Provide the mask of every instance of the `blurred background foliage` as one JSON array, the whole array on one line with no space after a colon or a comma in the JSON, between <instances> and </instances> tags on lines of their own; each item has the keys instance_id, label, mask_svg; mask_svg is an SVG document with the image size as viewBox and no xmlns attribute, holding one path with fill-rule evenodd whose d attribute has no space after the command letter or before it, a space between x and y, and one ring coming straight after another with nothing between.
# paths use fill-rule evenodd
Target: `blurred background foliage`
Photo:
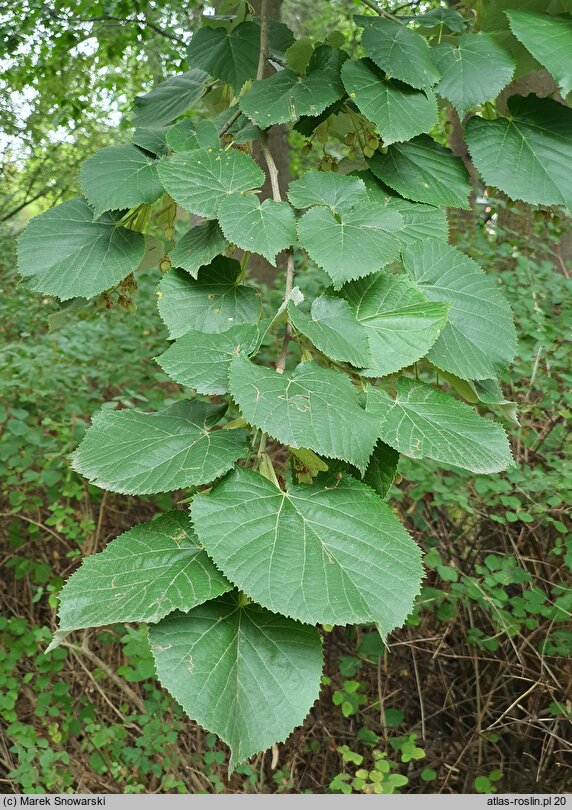
<instances>
[{"instance_id":1,"label":"blurred background foliage","mask_svg":"<svg viewBox=\"0 0 572 810\"><path fill-rule=\"evenodd\" d=\"M517 465L501 476L476 476L403 459L390 498L426 552L427 581L405 628L393 634L386 649L370 627L325 629L326 673L320 703L287 743L241 767L227 782L225 746L186 719L174 701L157 687L143 628L119 626L82 634L48 655L43 653L55 623L57 593L82 556L95 552L124 530L173 504L171 495L142 499L111 495L89 485L68 467L68 455L80 440L92 414L102 406L152 409L183 394L151 359L166 348L166 334L154 306L157 269L138 274L138 289L128 292L138 307L136 318L124 307L90 305L66 316L53 301L18 287L14 243L29 216L78 193L78 164L95 149L127 138L131 100L168 75L185 69L184 50L203 14L217 9L201 2L114 0L79 2L25 2L0 7L0 99L2 184L0 194L0 603L0 784L7 792L316 792L369 793L381 784L384 792L564 792L570 783L570 631L572 547L569 538L571 376L567 344L572 316L570 289L570 221L557 211L533 212L477 186L474 210L451 222L451 240L493 274L512 305L520 338L519 356L503 381L507 404L497 412L510 434ZM283 0L282 17L298 35L318 39L338 26L353 48L355 0ZM344 157L329 146L326 131L304 157L302 136L293 136L289 161L293 177L315 161L316 149L331 166ZM414 14L440 4L394 0L386 8ZM299 285L310 294L319 282L319 270L307 265L299 273ZM438 139L454 141L455 123L444 109ZM270 284L266 299L278 305L282 294Z\"/></svg>"}]
</instances>

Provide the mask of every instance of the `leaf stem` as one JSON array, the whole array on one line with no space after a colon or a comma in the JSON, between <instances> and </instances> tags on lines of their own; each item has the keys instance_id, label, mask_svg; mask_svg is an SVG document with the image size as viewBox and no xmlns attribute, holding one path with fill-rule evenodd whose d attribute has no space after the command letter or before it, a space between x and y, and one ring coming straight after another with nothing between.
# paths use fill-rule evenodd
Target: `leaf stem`
<instances>
[{"instance_id":1,"label":"leaf stem","mask_svg":"<svg viewBox=\"0 0 572 810\"><path fill-rule=\"evenodd\" d=\"M371 9L380 16L385 17L398 23L402 24L402 22L399 18L394 15L379 8L374 0L361 0L365 5Z\"/></svg>"},{"instance_id":2,"label":"leaf stem","mask_svg":"<svg viewBox=\"0 0 572 810\"><path fill-rule=\"evenodd\" d=\"M218 133L219 137L221 137L229 130L232 125L238 118L241 114L241 110L237 109L229 119L225 123Z\"/></svg>"}]
</instances>

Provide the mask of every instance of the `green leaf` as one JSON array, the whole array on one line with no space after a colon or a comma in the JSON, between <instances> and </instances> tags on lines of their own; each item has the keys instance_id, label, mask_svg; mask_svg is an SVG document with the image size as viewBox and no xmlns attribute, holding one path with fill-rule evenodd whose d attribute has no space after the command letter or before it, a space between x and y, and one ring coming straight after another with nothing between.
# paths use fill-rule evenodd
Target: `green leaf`
<instances>
[{"instance_id":1,"label":"green leaf","mask_svg":"<svg viewBox=\"0 0 572 810\"><path fill-rule=\"evenodd\" d=\"M375 272L398 257L401 246L398 235L403 226L403 220L397 212L387 210L385 206L370 201L356 204L352 209L344 208L338 215L323 207L313 207L303 215L298 224L299 241L314 261L327 272L334 282L334 286L337 290L347 281Z\"/></svg>"},{"instance_id":2,"label":"green leaf","mask_svg":"<svg viewBox=\"0 0 572 810\"><path fill-rule=\"evenodd\" d=\"M231 749L229 772L250 756L286 738L295 727L301 724L319 694L322 665L321 639L317 630L272 613L254 604L242 604L237 594L229 594L194 609L187 614L175 613L149 629L149 638L159 679L194 721L218 735Z\"/></svg>"},{"instance_id":3,"label":"green leaf","mask_svg":"<svg viewBox=\"0 0 572 810\"><path fill-rule=\"evenodd\" d=\"M159 412L147 413L131 410L112 411L104 410L95 415L91 426L73 456L73 468L93 484L110 491L125 494L153 494L208 483L229 470L243 451L246 441L244 431L212 430L226 410L226 406L213 406L197 401L182 400Z\"/></svg>"},{"instance_id":4,"label":"green leaf","mask_svg":"<svg viewBox=\"0 0 572 810\"><path fill-rule=\"evenodd\" d=\"M175 152L185 152L197 149L213 149L218 151L220 144L218 129L212 120L202 120L197 122L196 127L189 118L184 118L169 128L166 134L166 142L170 149Z\"/></svg>"},{"instance_id":5,"label":"green leaf","mask_svg":"<svg viewBox=\"0 0 572 810\"><path fill-rule=\"evenodd\" d=\"M363 180L355 177L328 172L309 170L304 173L302 177L290 183L288 197L293 207L299 209L309 208L314 205L330 207L335 213L340 213L345 209L349 209L359 203L368 201L368 196Z\"/></svg>"},{"instance_id":6,"label":"green leaf","mask_svg":"<svg viewBox=\"0 0 572 810\"><path fill-rule=\"evenodd\" d=\"M171 270L161 281L158 292L159 296L158 307L160 315L168 329L170 338L177 338L191 330L213 333L221 333L238 324L259 322L262 312L259 293L255 288L238 284L236 280L240 272L240 265L238 261L218 256L209 266L202 269L198 280L194 280L183 271Z\"/></svg>"},{"instance_id":7,"label":"green leaf","mask_svg":"<svg viewBox=\"0 0 572 810\"><path fill-rule=\"evenodd\" d=\"M190 108L197 101L203 96L210 76L201 70L191 70L185 73L171 77L154 88L147 95L136 97L134 108L134 122L136 127L157 127L169 124Z\"/></svg>"},{"instance_id":8,"label":"green leaf","mask_svg":"<svg viewBox=\"0 0 572 810\"><path fill-rule=\"evenodd\" d=\"M487 121L473 116L466 125L467 144L475 165L487 184L497 187L513 198L533 204L552 205L564 205L572 211L572 110L557 102L530 95L526 98L514 96L508 102L510 117Z\"/></svg>"},{"instance_id":9,"label":"green leaf","mask_svg":"<svg viewBox=\"0 0 572 810\"><path fill-rule=\"evenodd\" d=\"M209 75L231 85L237 94L245 82L256 77L260 44L260 28L256 23L247 21L240 23L232 29L214 28L204 25L193 35L187 54L189 65L206 71Z\"/></svg>"},{"instance_id":10,"label":"green leaf","mask_svg":"<svg viewBox=\"0 0 572 810\"><path fill-rule=\"evenodd\" d=\"M220 225L227 239L243 249L264 256L272 265L276 265L276 255L296 242L296 223L293 211L288 203L266 199L261 202L254 194L234 194L227 197L221 202L218 213Z\"/></svg>"},{"instance_id":11,"label":"green leaf","mask_svg":"<svg viewBox=\"0 0 572 810\"><path fill-rule=\"evenodd\" d=\"M514 9L507 12L512 32L527 49L551 74L559 86L562 96L566 97L572 90L572 18L561 16L555 17L523 10Z\"/></svg>"},{"instance_id":12,"label":"green leaf","mask_svg":"<svg viewBox=\"0 0 572 810\"><path fill-rule=\"evenodd\" d=\"M268 21L268 28L269 48L271 55L273 52L280 55L284 54L290 46L294 43L295 39L294 35L288 26L281 21L270 18ZM260 18L255 16L254 21L260 24Z\"/></svg>"},{"instance_id":13,"label":"green leaf","mask_svg":"<svg viewBox=\"0 0 572 810\"><path fill-rule=\"evenodd\" d=\"M439 80L440 75L431 58L431 52L424 38L404 25L382 17L373 18L361 17L356 20L363 26L362 45L367 55L391 78L395 78L415 88L424 89L432 86Z\"/></svg>"},{"instance_id":14,"label":"green leaf","mask_svg":"<svg viewBox=\"0 0 572 810\"><path fill-rule=\"evenodd\" d=\"M166 139L167 127L139 127L134 130L132 137L132 143L150 153L158 156L164 154L166 150Z\"/></svg>"},{"instance_id":15,"label":"green leaf","mask_svg":"<svg viewBox=\"0 0 572 810\"><path fill-rule=\"evenodd\" d=\"M293 486L285 493L259 474L237 468L206 496L195 496L191 508L191 517L199 538L215 562L236 585L265 607L305 622L335 624L378 622L384 634L402 624L411 609L422 575L419 549L389 508L370 488L346 475L339 479L336 486L325 488L318 484Z\"/></svg>"},{"instance_id":16,"label":"green leaf","mask_svg":"<svg viewBox=\"0 0 572 810\"><path fill-rule=\"evenodd\" d=\"M265 129L274 124L294 122L304 115L316 116L343 95L343 88L339 82L335 80L335 75L330 68L313 70L305 76L301 76L289 69L284 69L265 79L255 81L250 89L240 100L240 107L244 114L260 128Z\"/></svg>"},{"instance_id":17,"label":"green leaf","mask_svg":"<svg viewBox=\"0 0 572 810\"><path fill-rule=\"evenodd\" d=\"M334 360L349 363L356 367L363 367L371 361L367 330L357 322L346 301L332 296L323 295L312 302L311 315L308 315L292 302L288 303L288 312L290 320L295 329L310 339L319 351Z\"/></svg>"},{"instance_id":18,"label":"green leaf","mask_svg":"<svg viewBox=\"0 0 572 810\"><path fill-rule=\"evenodd\" d=\"M56 647L73 630L126 622L156 622L175 610L187 611L230 590L231 586L210 560L194 533L187 513L178 509L162 515L148 523L143 523L122 534L106 546L104 551L85 558L80 568L69 578L60 594L59 627L49 649Z\"/></svg>"},{"instance_id":19,"label":"green leaf","mask_svg":"<svg viewBox=\"0 0 572 810\"><path fill-rule=\"evenodd\" d=\"M358 322L368 331L371 361L361 373L368 377L382 377L408 366L425 356L437 339L447 320L448 305L443 303L433 303L412 284L407 277L382 273L348 284L343 288L342 294L350 304Z\"/></svg>"},{"instance_id":20,"label":"green leaf","mask_svg":"<svg viewBox=\"0 0 572 810\"><path fill-rule=\"evenodd\" d=\"M231 361L229 380L231 393L246 420L281 442L296 448L305 447L327 457L342 459L350 462L364 472L376 439L375 421L360 407L357 391L347 376L339 371L320 367L312 362L301 363L290 377L254 364L242 353Z\"/></svg>"},{"instance_id":21,"label":"green leaf","mask_svg":"<svg viewBox=\"0 0 572 810\"><path fill-rule=\"evenodd\" d=\"M228 244L216 220L204 222L188 230L180 240L169 255L172 265L183 269L190 274L193 278L197 278L200 268L211 263L215 258L225 250Z\"/></svg>"},{"instance_id":22,"label":"green leaf","mask_svg":"<svg viewBox=\"0 0 572 810\"><path fill-rule=\"evenodd\" d=\"M469 197L472 190L468 175L461 158L457 157L448 149L439 145L426 135L421 135L405 143L392 145L386 154L376 153L368 162L369 167L376 177L403 196L414 201L435 205L464 208L469 209Z\"/></svg>"},{"instance_id":23,"label":"green leaf","mask_svg":"<svg viewBox=\"0 0 572 810\"><path fill-rule=\"evenodd\" d=\"M105 214L98 221L93 221L93 212L85 200L78 197L47 211L31 220L18 241L18 266L20 274L29 280L28 286L35 291L56 296L64 300L76 297L90 298L114 286L136 269L143 257L145 248L143 235L117 226L119 215Z\"/></svg>"},{"instance_id":24,"label":"green leaf","mask_svg":"<svg viewBox=\"0 0 572 810\"><path fill-rule=\"evenodd\" d=\"M85 196L94 210L94 220L107 211L127 209L143 203L153 203L163 194L163 188L158 178L156 161L147 156L135 146L127 144L122 146L104 148L95 153L82 164L80 175L81 185Z\"/></svg>"},{"instance_id":25,"label":"green leaf","mask_svg":"<svg viewBox=\"0 0 572 810\"><path fill-rule=\"evenodd\" d=\"M468 21L459 12L452 9L442 8L436 8L413 18L415 22L423 26L424 28L443 27L457 33L463 31L468 24Z\"/></svg>"},{"instance_id":26,"label":"green leaf","mask_svg":"<svg viewBox=\"0 0 572 810\"><path fill-rule=\"evenodd\" d=\"M448 225L446 213L443 209L429 205L410 201L396 195L386 187L385 188L370 170L356 175L362 178L366 186L367 192L372 200L383 204L391 210L397 211L401 216L404 222L404 227L398 234L400 241L405 245L413 244L417 241L423 241L428 238L436 238L446 241L448 240Z\"/></svg>"},{"instance_id":27,"label":"green leaf","mask_svg":"<svg viewBox=\"0 0 572 810\"><path fill-rule=\"evenodd\" d=\"M461 120L469 109L497 96L511 81L515 68L515 64L509 52L499 46L492 36L482 32L475 34L463 34L456 48L450 44L442 44L433 50L433 57L442 77L436 88L437 93L451 102L458 112Z\"/></svg>"},{"instance_id":28,"label":"green leaf","mask_svg":"<svg viewBox=\"0 0 572 810\"><path fill-rule=\"evenodd\" d=\"M477 473L490 473L503 471L514 463L506 435L501 426L478 415L470 406L460 402L444 392L429 385L402 377L397 380L395 401L381 389L369 389L368 394L367 410L378 417L379 438L403 454L414 459L428 458Z\"/></svg>"},{"instance_id":29,"label":"green leaf","mask_svg":"<svg viewBox=\"0 0 572 810\"><path fill-rule=\"evenodd\" d=\"M381 498L386 497L392 485L397 473L397 469L399 458L398 452L381 441L378 441L375 447L369 463L363 478L364 482L378 493Z\"/></svg>"},{"instance_id":30,"label":"green leaf","mask_svg":"<svg viewBox=\"0 0 572 810\"><path fill-rule=\"evenodd\" d=\"M176 340L169 349L156 359L165 372L174 380L182 385L194 388L198 393L210 395L215 394L225 394L228 390L228 374L231 359L241 351L250 354L258 347L260 329L255 325L243 324L232 327L226 332L214 334L191 330Z\"/></svg>"},{"instance_id":31,"label":"green leaf","mask_svg":"<svg viewBox=\"0 0 572 810\"><path fill-rule=\"evenodd\" d=\"M448 321L427 357L436 366L465 379L484 379L494 377L512 361L516 350L516 334L509 305L499 291L495 280L485 274L478 264L457 249L436 240L429 240L407 248L402 255L405 268L417 287L432 301L443 301L450 304Z\"/></svg>"},{"instance_id":32,"label":"green leaf","mask_svg":"<svg viewBox=\"0 0 572 810\"><path fill-rule=\"evenodd\" d=\"M342 78L348 94L360 110L376 127L385 145L400 141L406 141L419 134L430 130L437 122L437 102L433 93L415 89L399 81L386 79L384 73L368 60L362 59L357 61L347 60L342 69Z\"/></svg>"},{"instance_id":33,"label":"green leaf","mask_svg":"<svg viewBox=\"0 0 572 810\"><path fill-rule=\"evenodd\" d=\"M261 187L264 182L264 174L251 156L234 149L224 151L209 149L202 149L193 151L178 153L161 159L158 165L159 176L166 190L178 204L190 212L208 219L216 218L220 203L228 195Z\"/></svg>"},{"instance_id":34,"label":"green leaf","mask_svg":"<svg viewBox=\"0 0 572 810\"><path fill-rule=\"evenodd\" d=\"M314 50L312 39L309 37L301 37L295 41L285 52L286 64L289 69L297 73L304 73L308 67Z\"/></svg>"}]
</instances>

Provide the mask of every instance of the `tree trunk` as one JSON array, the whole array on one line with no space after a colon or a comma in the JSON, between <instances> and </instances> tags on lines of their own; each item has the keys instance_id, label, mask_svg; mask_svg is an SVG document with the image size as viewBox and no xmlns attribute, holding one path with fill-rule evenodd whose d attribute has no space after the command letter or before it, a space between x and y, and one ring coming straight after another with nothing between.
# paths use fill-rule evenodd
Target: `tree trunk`
<instances>
[{"instance_id":1,"label":"tree trunk","mask_svg":"<svg viewBox=\"0 0 572 810\"><path fill-rule=\"evenodd\" d=\"M285 198L290 176L289 167L290 163L288 137L288 128L284 125L278 125L270 128L267 133L269 147L277 167L279 175L279 185L282 197ZM278 269L272 266L264 257L257 255L251 256L248 264L250 275L260 282L272 287L280 270L280 276L285 269L285 261L282 253L278 258ZM272 197L272 193L268 171L258 142L255 142L253 156L265 173L266 179L260 196L261 200ZM269 19L280 19L281 0L268 0L268 13ZM251 0L251 4L259 15L261 6L261 0ZM274 72L271 66L267 64L265 73L266 77Z\"/></svg>"}]
</instances>

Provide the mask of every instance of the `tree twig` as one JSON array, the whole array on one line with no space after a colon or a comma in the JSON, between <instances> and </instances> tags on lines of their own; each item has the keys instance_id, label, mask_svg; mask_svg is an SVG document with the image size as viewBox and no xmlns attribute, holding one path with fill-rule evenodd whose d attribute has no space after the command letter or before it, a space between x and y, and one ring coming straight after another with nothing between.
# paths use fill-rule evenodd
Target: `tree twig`
<instances>
[{"instance_id":1,"label":"tree twig","mask_svg":"<svg viewBox=\"0 0 572 810\"><path fill-rule=\"evenodd\" d=\"M275 162L268 144L268 141L265 132L260 131L260 141L261 147L268 169L272 192L273 200L280 203L282 200L279 184L279 173Z\"/></svg>"},{"instance_id":2,"label":"tree twig","mask_svg":"<svg viewBox=\"0 0 572 810\"><path fill-rule=\"evenodd\" d=\"M264 78L265 65L268 52L268 5L267 0L262 0L260 11L260 45L259 56L256 79L259 80Z\"/></svg>"},{"instance_id":3,"label":"tree twig","mask_svg":"<svg viewBox=\"0 0 572 810\"><path fill-rule=\"evenodd\" d=\"M219 137L223 137L233 124L238 118L241 114L241 110L237 109L230 117L225 123L218 133Z\"/></svg>"},{"instance_id":4,"label":"tree twig","mask_svg":"<svg viewBox=\"0 0 572 810\"><path fill-rule=\"evenodd\" d=\"M402 21L397 17L390 13L383 10L379 8L374 0L361 0L365 5L371 9L377 14L382 17L385 17L401 24Z\"/></svg>"},{"instance_id":5,"label":"tree twig","mask_svg":"<svg viewBox=\"0 0 572 810\"><path fill-rule=\"evenodd\" d=\"M128 23L137 25L141 27L147 27L153 30L160 35L170 40L183 45L187 44L184 40L176 35L166 31L156 24L149 21L147 19L143 21L136 19L125 18L109 15L101 15L101 16L85 18L77 18L79 22L91 23L109 21L116 22L120 24L124 24Z\"/></svg>"}]
</instances>

